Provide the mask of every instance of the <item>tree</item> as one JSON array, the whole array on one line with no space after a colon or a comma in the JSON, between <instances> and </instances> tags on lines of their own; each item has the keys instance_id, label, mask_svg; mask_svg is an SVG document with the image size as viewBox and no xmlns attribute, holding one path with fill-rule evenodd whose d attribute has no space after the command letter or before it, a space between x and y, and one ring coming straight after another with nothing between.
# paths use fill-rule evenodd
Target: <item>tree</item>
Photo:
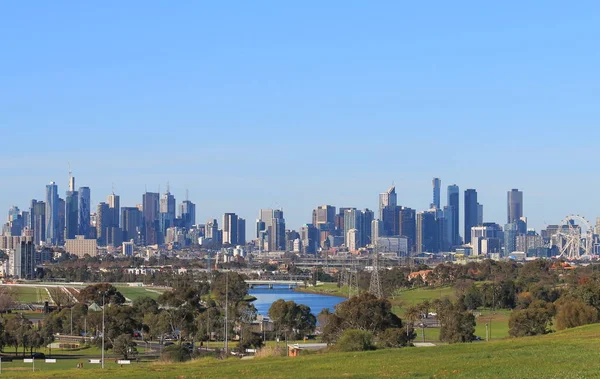
<instances>
[{"instance_id":1,"label":"tree","mask_svg":"<svg viewBox=\"0 0 600 379\"><path fill-rule=\"evenodd\" d=\"M549 333L552 322L552 318L554 314L554 306L550 303L545 303L541 301L536 301L527 308L513 311L509 320L509 334L514 337L530 336Z\"/></svg>"},{"instance_id":2,"label":"tree","mask_svg":"<svg viewBox=\"0 0 600 379\"><path fill-rule=\"evenodd\" d=\"M109 283L102 283L98 284L92 285L86 287L79 292L80 301L89 303L93 302L101 306L103 303L107 303L119 305L125 303L125 298L114 286Z\"/></svg>"},{"instance_id":3,"label":"tree","mask_svg":"<svg viewBox=\"0 0 600 379\"><path fill-rule=\"evenodd\" d=\"M336 307L334 314L329 317L327 325L323 330L323 336L325 341L330 342L335 342L342 334L345 330L352 329L364 330L376 334L388 328L402 328L402 321L392 312L391 303L385 299L380 299L368 293L364 293L339 304Z\"/></svg>"},{"instance_id":4,"label":"tree","mask_svg":"<svg viewBox=\"0 0 600 379\"><path fill-rule=\"evenodd\" d=\"M367 331L363 330L351 329L347 329L341 336L336 346L337 350L345 352L358 351L374 350L377 348L373 342L374 337L372 332Z\"/></svg>"},{"instance_id":5,"label":"tree","mask_svg":"<svg viewBox=\"0 0 600 379\"><path fill-rule=\"evenodd\" d=\"M313 332L316 325L316 318L311 312L310 307L301 304L297 304L293 301L284 301L282 298L272 304L268 312L269 316L273 321L275 329L281 333L292 333L296 335L305 335Z\"/></svg>"},{"instance_id":6,"label":"tree","mask_svg":"<svg viewBox=\"0 0 600 379\"><path fill-rule=\"evenodd\" d=\"M113 350L115 354L121 355L124 359L128 359L132 355L137 354L137 347L136 349L137 344L132 340L131 334L121 334L114 340L113 345Z\"/></svg>"},{"instance_id":7,"label":"tree","mask_svg":"<svg viewBox=\"0 0 600 379\"><path fill-rule=\"evenodd\" d=\"M5 312L13 307L15 302L15 297L14 293L11 288L6 287L2 286L4 287L0 287L0 312Z\"/></svg>"},{"instance_id":8,"label":"tree","mask_svg":"<svg viewBox=\"0 0 600 379\"><path fill-rule=\"evenodd\" d=\"M461 302L453 303L449 299L444 299L438 307L437 312L440 323L440 340L446 342L450 343L471 342L474 338L475 326L476 324L474 315L466 310Z\"/></svg>"},{"instance_id":9,"label":"tree","mask_svg":"<svg viewBox=\"0 0 600 379\"><path fill-rule=\"evenodd\" d=\"M475 285L472 285L466 292L464 295L464 299L463 300L465 305L468 310L474 310L481 306L482 304L482 300L481 293Z\"/></svg>"},{"instance_id":10,"label":"tree","mask_svg":"<svg viewBox=\"0 0 600 379\"><path fill-rule=\"evenodd\" d=\"M416 333L412 330L407 333L404 329L394 328L389 328L379 334L378 339L378 344L386 348L395 348L404 347L409 345L410 341L416 337Z\"/></svg>"},{"instance_id":11,"label":"tree","mask_svg":"<svg viewBox=\"0 0 600 379\"><path fill-rule=\"evenodd\" d=\"M598 321L598 311L593 307L585 304L578 300L567 300L562 302L558 307L558 311L555 319L556 323L556 328L559 330L590 324Z\"/></svg>"},{"instance_id":12,"label":"tree","mask_svg":"<svg viewBox=\"0 0 600 379\"><path fill-rule=\"evenodd\" d=\"M228 272L226 273L218 273L216 277L212 282L211 291L214 297L217 302L224 303L226 298L226 291L228 294L228 302L232 304L236 304L244 299L247 295L248 287L242 277L237 272Z\"/></svg>"}]
</instances>

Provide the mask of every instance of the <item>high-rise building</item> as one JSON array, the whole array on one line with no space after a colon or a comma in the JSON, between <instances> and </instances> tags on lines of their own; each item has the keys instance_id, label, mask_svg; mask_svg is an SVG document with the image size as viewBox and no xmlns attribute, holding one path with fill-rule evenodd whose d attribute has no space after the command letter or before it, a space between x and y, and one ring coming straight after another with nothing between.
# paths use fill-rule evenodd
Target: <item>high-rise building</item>
<instances>
[{"instance_id":1,"label":"high-rise building","mask_svg":"<svg viewBox=\"0 0 600 379\"><path fill-rule=\"evenodd\" d=\"M398 235L408 238L408 251L412 252L416 251L416 210L406 207L402 207L399 212L399 231Z\"/></svg>"},{"instance_id":2,"label":"high-rise building","mask_svg":"<svg viewBox=\"0 0 600 379\"><path fill-rule=\"evenodd\" d=\"M523 192L517 189L513 189L507 192L507 222L510 223L514 222L522 217L523 217Z\"/></svg>"},{"instance_id":3,"label":"high-rise building","mask_svg":"<svg viewBox=\"0 0 600 379\"><path fill-rule=\"evenodd\" d=\"M449 231L448 232L451 237L449 241L451 246L457 246L460 244L459 221L459 213L460 209L459 202L459 187L454 184L448 186L447 200L448 210L448 215L445 216L447 220L448 226Z\"/></svg>"},{"instance_id":4,"label":"high-rise building","mask_svg":"<svg viewBox=\"0 0 600 379\"><path fill-rule=\"evenodd\" d=\"M360 232L356 229L353 228L348 230L346 237L347 242L346 243L347 247L349 251L357 251L360 246Z\"/></svg>"},{"instance_id":5,"label":"high-rise building","mask_svg":"<svg viewBox=\"0 0 600 379\"><path fill-rule=\"evenodd\" d=\"M210 219L206 222L205 229L205 238L210 239L215 242L220 242L219 237L218 227L218 223L216 219Z\"/></svg>"},{"instance_id":6,"label":"high-rise building","mask_svg":"<svg viewBox=\"0 0 600 379\"><path fill-rule=\"evenodd\" d=\"M35 200L31 201L30 211L31 215L31 227L33 231L33 238L34 244L39 245L46 241L46 236L45 231L46 225L45 216L46 206L44 202Z\"/></svg>"},{"instance_id":7,"label":"high-rise building","mask_svg":"<svg viewBox=\"0 0 600 379\"><path fill-rule=\"evenodd\" d=\"M246 243L246 222L244 218L238 217L238 221L237 230L238 233L237 238L237 244L240 245L245 245Z\"/></svg>"},{"instance_id":8,"label":"high-rise building","mask_svg":"<svg viewBox=\"0 0 600 379\"><path fill-rule=\"evenodd\" d=\"M441 180L438 178L433 178L432 182L433 190L433 201L431 205L431 208L441 209L440 195L441 189Z\"/></svg>"},{"instance_id":9,"label":"high-rise building","mask_svg":"<svg viewBox=\"0 0 600 379\"><path fill-rule=\"evenodd\" d=\"M120 220L120 197L113 192L112 194L108 195L107 199L107 203L109 207L111 215L109 221L110 227L119 227Z\"/></svg>"},{"instance_id":10,"label":"high-rise building","mask_svg":"<svg viewBox=\"0 0 600 379\"><path fill-rule=\"evenodd\" d=\"M273 210L272 225L269 230L270 246L270 251L282 251L286 249L285 242L285 220L283 216L283 211L278 209Z\"/></svg>"},{"instance_id":11,"label":"high-rise building","mask_svg":"<svg viewBox=\"0 0 600 379\"><path fill-rule=\"evenodd\" d=\"M484 214L483 209L484 211L483 205L479 203L477 203L477 224L475 225L479 226L484 224Z\"/></svg>"},{"instance_id":12,"label":"high-rise building","mask_svg":"<svg viewBox=\"0 0 600 379\"><path fill-rule=\"evenodd\" d=\"M36 253L35 244L31 241L22 241L15 246L15 250L12 250L9 254L9 274L16 278L25 279L32 279L35 275L35 270L38 263L40 263L38 259L35 259L40 256Z\"/></svg>"},{"instance_id":13,"label":"high-rise building","mask_svg":"<svg viewBox=\"0 0 600 379\"><path fill-rule=\"evenodd\" d=\"M439 243L438 245L439 234L438 225L436 219L436 214L435 210L430 210L416 213L416 252L417 254L425 252L429 252L434 253L439 251Z\"/></svg>"},{"instance_id":14,"label":"high-rise building","mask_svg":"<svg viewBox=\"0 0 600 379\"><path fill-rule=\"evenodd\" d=\"M112 212L109 205L104 202L100 202L97 207L96 220L96 231L97 241L99 246L107 246L109 240L109 236L111 227L112 217Z\"/></svg>"},{"instance_id":15,"label":"high-rise building","mask_svg":"<svg viewBox=\"0 0 600 379\"><path fill-rule=\"evenodd\" d=\"M89 187L80 187L78 191L78 235L82 235L85 238L90 238L90 228L91 198L91 193Z\"/></svg>"},{"instance_id":16,"label":"high-rise building","mask_svg":"<svg viewBox=\"0 0 600 379\"><path fill-rule=\"evenodd\" d=\"M467 189L464 194L465 198L464 203L464 242L467 244L471 243L471 228L478 225L478 210L477 193L475 189Z\"/></svg>"},{"instance_id":17,"label":"high-rise building","mask_svg":"<svg viewBox=\"0 0 600 379\"><path fill-rule=\"evenodd\" d=\"M66 204L65 200L59 197L58 202L58 229L59 233L58 238L58 243L59 245L64 243L64 239L66 226L65 224L66 218Z\"/></svg>"},{"instance_id":18,"label":"high-rise building","mask_svg":"<svg viewBox=\"0 0 600 379\"><path fill-rule=\"evenodd\" d=\"M153 245L158 244L159 222L159 193L146 192L143 196L142 206L143 218L143 232L144 240L146 245Z\"/></svg>"},{"instance_id":19,"label":"high-rise building","mask_svg":"<svg viewBox=\"0 0 600 379\"><path fill-rule=\"evenodd\" d=\"M75 189L75 178L71 176L69 182L69 189L66 193L65 202L65 239L73 239L78 234L79 230L78 224L79 216L78 197L79 199L78 193Z\"/></svg>"},{"instance_id":20,"label":"high-rise building","mask_svg":"<svg viewBox=\"0 0 600 379\"><path fill-rule=\"evenodd\" d=\"M376 219L372 221L371 226L371 243L374 244L377 242L379 237L381 237L382 222L378 219Z\"/></svg>"},{"instance_id":21,"label":"high-rise building","mask_svg":"<svg viewBox=\"0 0 600 379\"><path fill-rule=\"evenodd\" d=\"M45 200L46 207L45 211L46 223L46 243L50 245L57 245L60 239L59 218L59 203L58 188L54 181L46 186L46 202Z\"/></svg>"},{"instance_id":22,"label":"high-rise building","mask_svg":"<svg viewBox=\"0 0 600 379\"><path fill-rule=\"evenodd\" d=\"M395 186L393 186L386 192L380 193L379 198L379 219L383 221L383 212L384 208L389 207L397 207L397 195L395 190Z\"/></svg>"},{"instance_id":23,"label":"high-rise building","mask_svg":"<svg viewBox=\"0 0 600 379\"><path fill-rule=\"evenodd\" d=\"M238 216L234 213L225 213L223 217L223 226L222 239L223 237L222 243L225 245L234 245L238 244Z\"/></svg>"},{"instance_id":24,"label":"high-rise building","mask_svg":"<svg viewBox=\"0 0 600 379\"><path fill-rule=\"evenodd\" d=\"M139 243L139 236L141 232L142 226L142 214L137 207L122 207L121 210L121 224L123 232L123 240L128 241L132 240L135 242Z\"/></svg>"},{"instance_id":25,"label":"high-rise building","mask_svg":"<svg viewBox=\"0 0 600 379\"><path fill-rule=\"evenodd\" d=\"M359 226L358 224L360 240L359 241L360 247L364 247L371 243L372 239L371 240L372 230L372 223L374 219L374 212L368 209L363 209L365 210L359 212Z\"/></svg>"},{"instance_id":26,"label":"high-rise building","mask_svg":"<svg viewBox=\"0 0 600 379\"><path fill-rule=\"evenodd\" d=\"M310 224L306 224L300 228L300 238L302 246L302 252L306 254L313 254L317 251L319 235L318 234L318 229L313 226L315 225Z\"/></svg>"},{"instance_id":27,"label":"high-rise building","mask_svg":"<svg viewBox=\"0 0 600 379\"><path fill-rule=\"evenodd\" d=\"M195 204L188 200L184 200L179 207L179 215L182 220L183 226L189 230L192 226L196 224L196 211Z\"/></svg>"},{"instance_id":28,"label":"high-rise building","mask_svg":"<svg viewBox=\"0 0 600 379\"><path fill-rule=\"evenodd\" d=\"M344 216L344 238L345 238L344 242L347 248L349 246L349 242L348 237L350 229L356 229L358 234L360 232L358 228L360 223L359 216L359 211L356 210L356 208L350 208L345 211ZM357 237L360 239L360 236Z\"/></svg>"},{"instance_id":29,"label":"high-rise building","mask_svg":"<svg viewBox=\"0 0 600 379\"><path fill-rule=\"evenodd\" d=\"M318 244L322 246L329 236L335 233L335 229L336 209L334 206L326 205L322 205L313 210L312 217L312 223L319 231L320 236Z\"/></svg>"},{"instance_id":30,"label":"high-rise building","mask_svg":"<svg viewBox=\"0 0 600 379\"><path fill-rule=\"evenodd\" d=\"M506 257L516 251L516 242L518 234L518 226L514 221L513 223L509 223L505 225L504 229L503 248L504 246L503 252L503 256Z\"/></svg>"},{"instance_id":31,"label":"high-rise building","mask_svg":"<svg viewBox=\"0 0 600 379\"><path fill-rule=\"evenodd\" d=\"M471 245L473 249L473 255L476 256L484 254L499 253L504 242L504 235L502 227L500 225L493 223L484 223L480 225L472 227L471 232Z\"/></svg>"}]
</instances>

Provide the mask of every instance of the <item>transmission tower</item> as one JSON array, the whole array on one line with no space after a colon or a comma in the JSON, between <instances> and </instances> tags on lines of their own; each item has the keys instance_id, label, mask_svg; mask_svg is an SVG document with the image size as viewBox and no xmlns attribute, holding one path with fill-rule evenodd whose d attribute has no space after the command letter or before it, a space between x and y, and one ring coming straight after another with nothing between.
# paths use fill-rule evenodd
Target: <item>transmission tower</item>
<instances>
[{"instance_id":1,"label":"transmission tower","mask_svg":"<svg viewBox=\"0 0 600 379\"><path fill-rule=\"evenodd\" d=\"M379 274L379 256L378 248L377 244L374 248L373 257L372 269L372 273L370 282L369 293L370 293L378 298L383 298L383 294L381 286L381 282Z\"/></svg>"}]
</instances>

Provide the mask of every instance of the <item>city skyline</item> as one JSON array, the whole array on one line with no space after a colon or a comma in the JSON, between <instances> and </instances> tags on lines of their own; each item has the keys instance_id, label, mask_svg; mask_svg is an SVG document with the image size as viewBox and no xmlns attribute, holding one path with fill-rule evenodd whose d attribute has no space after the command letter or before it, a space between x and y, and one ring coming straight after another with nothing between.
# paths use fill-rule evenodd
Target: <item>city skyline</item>
<instances>
[{"instance_id":1,"label":"city skyline","mask_svg":"<svg viewBox=\"0 0 600 379\"><path fill-rule=\"evenodd\" d=\"M393 198L395 199L399 197L396 191L396 185L392 185L389 189L372 196L378 196L374 207L352 204L341 205L338 203L322 203L304 211L300 214L290 214L285 207L280 204L269 208L258 204L254 207L246 214L232 207L225 211L212 214L206 212L198 212L198 208L202 209L197 199L189 199L190 193L189 187L184 190L185 194L183 198L178 195L172 195L170 183L163 187L158 186L156 190L161 192L146 192L146 194L153 195L158 195L156 199L157 207L160 217L164 217L159 203L164 203L163 206L166 207L166 199L169 199L169 215L175 208L180 210L172 218L181 216L181 206L186 202L191 202L193 210L196 212L194 218L197 224L204 224L208 220L215 218L221 223L223 215L230 213L234 213L240 218L252 221L246 224L245 235L252 236L256 234L255 226L253 221L256 213L262 209L280 209L285 212L286 224L286 229L299 231L303 225L311 223L314 219L313 209L323 206L325 204L333 206L337 209L344 208L368 209L374 212L374 219L380 219L383 223L383 219L378 218L380 205L382 200L382 195L393 191ZM488 215L488 209L496 207L481 203L481 192L475 187L476 197L475 204L480 207L484 205L486 212L482 222L494 222L500 225L504 225L509 215L511 194L517 191L520 195L519 201L520 203L519 214L527 218L527 227L539 231L550 225L558 224L567 216L571 214L567 214L561 218L539 226L531 224L532 215L528 212L528 205L529 199L526 192L522 189L511 188L504 191L504 197L502 206L504 210L504 214L497 218ZM112 208L110 204L116 200L117 207L121 210L128 208L134 208L139 205L143 206L145 193L139 193L137 201L129 202L124 202L120 200L123 197L119 193L115 193L115 187L112 183L110 192L107 196L98 195L91 186L79 187L79 192L83 189L91 201L89 206L91 214L98 213L99 209L99 205L104 205L108 209ZM459 188L458 196L459 200L458 233L463 240L465 240L465 191L472 190L471 188L462 188L458 185L454 183L445 185L441 178L435 177L434 179L442 189L440 199L440 210L444 210L451 200L448 197L450 193L456 191L455 187ZM46 185L46 191L49 186L56 186L58 191L58 198L62 201L72 192L77 196L78 191L71 191L74 185L75 176L69 176L67 184L63 186L56 182L52 182ZM426 206L420 207L409 203L403 204L400 200L396 200L397 207L405 207L413 209L417 212L430 210L434 204L431 203ZM15 206L24 210L28 209L25 204L12 204L7 208L9 216ZM122 216L120 211L118 215L110 214L110 219L119 218L119 220L113 221L109 221L110 224L119 223ZM26 204L33 206L32 200L45 201L46 197L32 198ZM429 184L430 188L424 188L423 191L428 192L431 201L431 178ZM587 218L590 222L594 223L597 217L588 217L581 215ZM158 229L162 228L161 220L157 219ZM80 209L76 217L79 218L83 217ZM477 220L471 226L482 225ZM443 217L451 217L449 213ZM288 221L290 220L299 220L298 222ZM99 197L99 202L94 200ZM48 219L45 226L48 227ZM313 212L313 215L311 219L311 212ZM453 191L449 191L451 187ZM173 205L172 201L176 201Z\"/></svg>"},{"instance_id":2,"label":"city skyline","mask_svg":"<svg viewBox=\"0 0 600 379\"><path fill-rule=\"evenodd\" d=\"M443 2L434 6L385 1L375 5L343 2L238 4L234 9L221 4L148 4L134 2L80 5L56 2L31 7L20 3L2 4L0 27L7 37L0 69L0 101L3 110L0 123L5 141L24 141L5 144L0 151L0 164L5 182L0 199L0 210L44 197L38 186L54 181L60 184L60 196L66 191L68 162L72 164L80 185L92 187L93 209L115 187L125 205L135 204L147 185L152 192L170 180L173 195L182 200L186 188L197 205L198 221L232 211L250 220L256 209L284 207L288 223L295 227L310 219L310 210L321 203L377 210L377 194L395 182L399 203L421 211L431 203L431 179L435 177L463 188L476 188L489 220L505 221L507 189L518 188L526 193L528 222L537 229L559 221L569 214L580 214L592 220L600 213L595 191L600 181L590 174L584 157L593 156L600 133L597 99L599 54L594 50L596 19L600 4L590 2L580 6L544 6L511 2L462 6ZM561 158L566 151L579 153L581 165Z\"/></svg>"}]
</instances>

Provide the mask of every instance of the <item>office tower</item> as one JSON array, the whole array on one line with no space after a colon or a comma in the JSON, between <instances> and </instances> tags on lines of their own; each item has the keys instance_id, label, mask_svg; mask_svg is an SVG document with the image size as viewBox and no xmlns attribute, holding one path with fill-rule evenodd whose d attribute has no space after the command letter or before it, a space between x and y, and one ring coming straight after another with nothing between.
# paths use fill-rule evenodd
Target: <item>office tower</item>
<instances>
[{"instance_id":1,"label":"office tower","mask_svg":"<svg viewBox=\"0 0 600 379\"><path fill-rule=\"evenodd\" d=\"M479 203L477 203L477 226L483 225L484 221L483 210L483 205Z\"/></svg>"},{"instance_id":2,"label":"office tower","mask_svg":"<svg viewBox=\"0 0 600 379\"><path fill-rule=\"evenodd\" d=\"M205 229L205 238L210 239L214 242L220 242L220 240L218 240L219 235L218 230L218 223L216 219L210 219L206 222Z\"/></svg>"},{"instance_id":3,"label":"office tower","mask_svg":"<svg viewBox=\"0 0 600 379\"><path fill-rule=\"evenodd\" d=\"M379 237L381 237L382 222L378 219L374 219L371 223L371 242L372 244L376 244Z\"/></svg>"},{"instance_id":4,"label":"office tower","mask_svg":"<svg viewBox=\"0 0 600 379\"><path fill-rule=\"evenodd\" d=\"M46 241L46 237L45 230L46 224L45 217L46 205L44 202L33 199L31 202L30 210L31 216L31 227L33 231L33 238L34 244L39 245Z\"/></svg>"},{"instance_id":5,"label":"office tower","mask_svg":"<svg viewBox=\"0 0 600 379\"><path fill-rule=\"evenodd\" d=\"M313 224L316 228L320 225L325 225L333 227L335 226L336 207L329 205L322 205L313 210Z\"/></svg>"},{"instance_id":6,"label":"office tower","mask_svg":"<svg viewBox=\"0 0 600 379\"><path fill-rule=\"evenodd\" d=\"M58 239L58 244L63 244L64 242L64 238L66 226L65 224L66 218L66 203L64 199L59 197L58 202L58 228L59 232Z\"/></svg>"},{"instance_id":7,"label":"office tower","mask_svg":"<svg viewBox=\"0 0 600 379\"><path fill-rule=\"evenodd\" d=\"M398 235L408 238L408 251L412 252L416 251L416 210L406 207L401 207L399 214L399 231Z\"/></svg>"},{"instance_id":8,"label":"office tower","mask_svg":"<svg viewBox=\"0 0 600 379\"><path fill-rule=\"evenodd\" d=\"M317 252L318 246L318 240L319 238L318 229L311 224L306 224L301 227L300 232L300 238L302 246L302 252L305 254L313 254Z\"/></svg>"},{"instance_id":9,"label":"office tower","mask_svg":"<svg viewBox=\"0 0 600 379\"><path fill-rule=\"evenodd\" d=\"M503 246L504 247L503 256L506 257L516 251L516 242L518 234L518 226L514 221L513 223L509 223L505 225L504 229L504 233Z\"/></svg>"},{"instance_id":10,"label":"office tower","mask_svg":"<svg viewBox=\"0 0 600 379\"><path fill-rule=\"evenodd\" d=\"M53 181L50 184L46 186L46 197L45 201L46 209L45 208L46 225L45 229L46 235L46 243L50 245L57 245L59 241L59 206L58 187Z\"/></svg>"},{"instance_id":11,"label":"office tower","mask_svg":"<svg viewBox=\"0 0 600 379\"><path fill-rule=\"evenodd\" d=\"M237 230L238 233L237 238L237 244L240 245L245 245L246 243L246 222L244 218L238 217L238 221Z\"/></svg>"},{"instance_id":12,"label":"office tower","mask_svg":"<svg viewBox=\"0 0 600 379\"><path fill-rule=\"evenodd\" d=\"M344 218L344 243L347 248L349 243L348 238L348 232L352 229L356 229L360 222L359 219L359 213L355 208L345 209Z\"/></svg>"},{"instance_id":13,"label":"office tower","mask_svg":"<svg viewBox=\"0 0 600 379\"><path fill-rule=\"evenodd\" d=\"M439 236L438 225L436 219L436 212L432 210L424 211L416 213L416 253L419 254L425 252L435 253L439 251L439 246L438 242Z\"/></svg>"},{"instance_id":14,"label":"office tower","mask_svg":"<svg viewBox=\"0 0 600 379\"><path fill-rule=\"evenodd\" d=\"M276 208L273 212L271 228L269 229L269 233L270 251L281 251L285 249L285 220L283 216L283 211Z\"/></svg>"},{"instance_id":15,"label":"office tower","mask_svg":"<svg viewBox=\"0 0 600 379\"><path fill-rule=\"evenodd\" d=\"M122 207L121 210L121 225L123 232L123 240L126 241L134 240L134 242L139 243L139 235L141 231L142 221L142 215L140 211L137 207Z\"/></svg>"},{"instance_id":16,"label":"office tower","mask_svg":"<svg viewBox=\"0 0 600 379\"><path fill-rule=\"evenodd\" d=\"M348 230L346 238L347 242L347 246L349 251L357 251L360 246L360 232L356 229L352 229Z\"/></svg>"},{"instance_id":17,"label":"office tower","mask_svg":"<svg viewBox=\"0 0 600 379\"><path fill-rule=\"evenodd\" d=\"M371 243L372 243L371 234L372 236L372 223L374 219L374 212L368 209L359 212L359 222L358 226L359 234L359 243L360 247L364 247Z\"/></svg>"},{"instance_id":18,"label":"office tower","mask_svg":"<svg viewBox=\"0 0 600 379\"><path fill-rule=\"evenodd\" d=\"M433 201L431 205L431 208L441 209L440 197L441 185L441 180L438 178L433 178L432 182L433 190Z\"/></svg>"},{"instance_id":19,"label":"office tower","mask_svg":"<svg viewBox=\"0 0 600 379\"><path fill-rule=\"evenodd\" d=\"M397 195L395 191L395 186L393 186L386 192L380 193L379 198L379 219L383 221L383 212L384 208L389 207L395 208L397 205Z\"/></svg>"},{"instance_id":20,"label":"office tower","mask_svg":"<svg viewBox=\"0 0 600 379\"><path fill-rule=\"evenodd\" d=\"M120 215L120 197L113 192L112 194L108 195L107 199L107 203L109 207L111 215L109 216L110 222L109 220L110 227L119 227L120 219L119 221Z\"/></svg>"},{"instance_id":21,"label":"office tower","mask_svg":"<svg viewBox=\"0 0 600 379\"><path fill-rule=\"evenodd\" d=\"M188 230L192 228L192 226L196 224L196 211L195 204L189 200L185 200L180 204L179 209L179 213L181 220L182 218L183 227L187 228Z\"/></svg>"},{"instance_id":22,"label":"office tower","mask_svg":"<svg viewBox=\"0 0 600 379\"><path fill-rule=\"evenodd\" d=\"M91 192L89 187L80 187L78 191L78 235L82 235L85 238L90 238L90 227L91 197Z\"/></svg>"},{"instance_id":23,"label":"office tower","mask_svg":"<svg viewBox=\"0 0 600 379\"><path fill-rule=\"evenodd\" d=\"M344 232L344 215L346 210L350 209L352 208L344 207L339 207L338 212L335 217L335 229L336 235L340 236L344 239L345 239Z\"/></svg>"},{"instance_id":24,"label":"office tower","mask_svg":"<svg viewBox=\"0 0 600 379\"><path fill-rule=\"evenodd\" d=\"M97 207L96 220L96 235L99 246L107 246L108 242L112 219L112 213L109 205L104 202L100 202Z\"/></svg>"},{"instance_id":25,"label":"office tower","mask_svg":"<svg viewBox=\"0 0 600 379\"><path fill-rule=\"evenodd\" d=\"M452 237L450 240L451 246L456 246L460 245L459 220L459 212L460 208L459 201L459 187L454 184L448 186L447 201L448 208L448 213L449 213L446 217L448 225L449 233Z\"/></svg>"},{"instance_id":26,"label":"office tower","mask_svg":"<svg viewBox=\"0 0 600 379\"><path fill-rule=\"evenodd\" d=\"M72 175L69 180L69 189L66 193L65 202L65 239L73 239L78 234L79 230L78 224L79 218L79 208L78 204L79 196L77 191L75 191L75 179Z\"/></svg>"},{"instance_id":27,"label":"office tower","mask_svg":"<svg viewBox=\"0 0 600 379\"><path fill-rule=\"evenodd\" d=\"M507 222L510 223L514 222L522 217L523 217L523 192L517 189L513 189L507 192Z\"/></svg>"},{"instance_id":28,"label":"office tower","mask_svg":"<svg viewBox=\"0 0 600 379\"><path fill-rule=\"evenodd\" d=\"M160 213L159 217L160 223L160 230L161 234L159 236L162 242L166 233L166 229L173 226L175 221L176 215L176 202L174 196L169 192L169 188L167 185L167 192L161 197L160 202Z\"/></svg>"},{"instance_id":29,"label":"office tower","mask_svg":"<svg viewBox=\"0 0 600 379\"><path fill-rule=\"evenodd\" d=\"M159 218L159 193L146 192L143 196L142 203L143 227L143 233L145 245L154 245L158 243L158 238L159 226L158 222Z\"/></svg>"},{"instance_id":30,"label":"office tower","mask_svg":"<svg viewBox=\"0 0 600 379\"><path fill-rule=\"evenodd\" d=\"M36 258L36 252L34 243L31 241L20 241L15 247L15 249L9 252L8 269L9 274L16 278L23 279L33 279L35 276L35 270L38 263L40 263Z\"/></svg>"},{"instance_id":31,"label":"office tower","mask_svg":"<svg viewBox=\"0 0 600 379\"><path fill-rule=\"evenodd\" d=\"M493 223L482 223L484 224L472 227L471 232L471 244L474 256L490 254L491 253L499 253L501 249L501 244L504 244L504 235L502 227L500 225Z\"/></svg>"},{"instance_id":32,"label":"office tower","mask_svg":"<svg viewBox=\"0 0 600 379\"><path fill-rule=\"evenodd\" d=\"M475 189L467 189L464 194L465 198L464 203L464 240L465 244L469 244L471 241L471 228L477 225L478 217L478 212L477 193Z\"/></svg>"},{"instance_id":33,"label":"office tower","mask_svg":"<svg viewBox=\"0 0 600 379\"><path fill-rule=\"evenodd\" d=\"M223 217L223 222L222 243L225 245L234 245L238 244L237 237L238 239L238 216L234 213L225 213Z\"/></svg>"}]
</instances>

